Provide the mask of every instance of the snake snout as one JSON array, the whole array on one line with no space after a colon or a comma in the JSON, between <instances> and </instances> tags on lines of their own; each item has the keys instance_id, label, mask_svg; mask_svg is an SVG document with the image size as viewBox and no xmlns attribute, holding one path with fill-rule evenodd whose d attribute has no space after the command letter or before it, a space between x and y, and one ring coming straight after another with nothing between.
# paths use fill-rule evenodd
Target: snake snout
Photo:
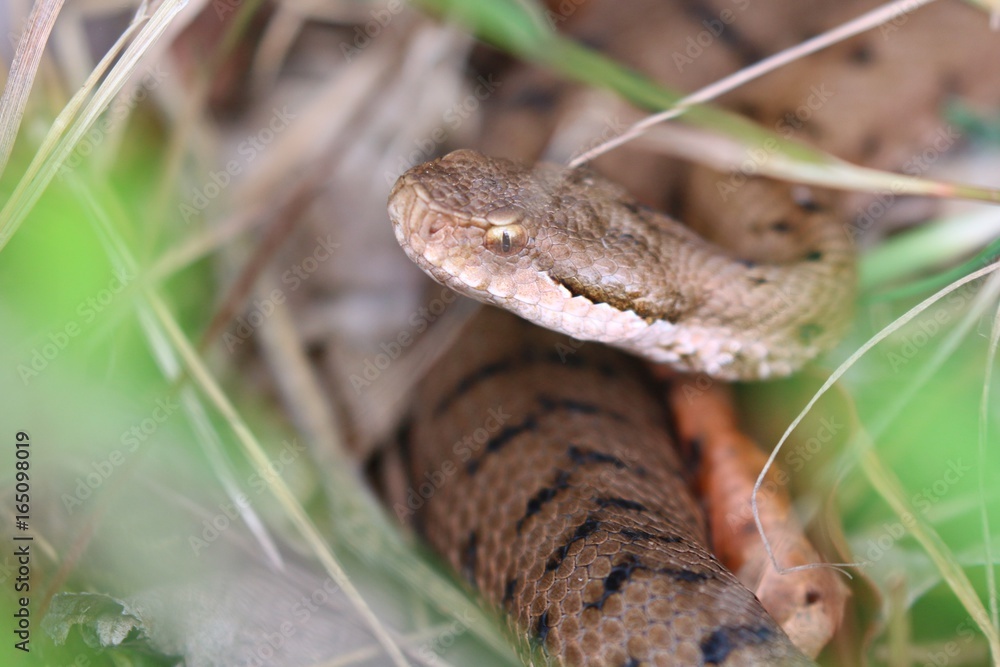
<instances>
[{"instance_id":1,"label":"snake snout","mask_svg":"<svg viewBox=\"0 0 1000 667\"><path fill-rule=\"evenodd\" d=\"M406 232L404 225L407 211L409 207L403 197L398 196L398 190L394 189L388 201L388 205L387 209L394 233L398 242L402 244L405 240Z\"/></svg>"}]
</instances>

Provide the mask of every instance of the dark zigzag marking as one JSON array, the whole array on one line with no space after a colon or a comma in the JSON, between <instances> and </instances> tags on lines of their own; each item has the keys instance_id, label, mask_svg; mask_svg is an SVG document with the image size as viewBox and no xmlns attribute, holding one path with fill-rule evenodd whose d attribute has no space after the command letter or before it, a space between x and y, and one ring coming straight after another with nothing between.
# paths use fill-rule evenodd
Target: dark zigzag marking
<instances>
[{"instance_id":1,"label":"dark zigzag marking","mask_svg":"<svg viewBox=\"0 0 1000 667\"><path fill-rule=\"evenodd\" d=\"M618 377L618 371L605 363L592 364L585 356L561 353L557 350L548 349L541 353L537 350L529 347L524 349L519 355L491 361L471 371L461 378L434 408L433 415L438 418L459 398L478 384L496 376L516 371L537 363L542 363L562 366L575 369L591 368L606 377Z\"/></svg>"},{"instance_id":2,"label":"dark zigzag marking","mask_svg":"<svg viewBox=\"0 0 1000 667\"><path fill-rule=\"evenodd\" d=\"M563 410L577 414L592 415L596 415L603 414L617 421L627 421L624 416L617 412L592 403L585 402L567 398L555 398L548 395L540 394L536 399L544 412L549 412L557 410Z\"/></svg>"},{"instance_id":3,"label":"dark zigzag marking","mask_svg":"<svg viewBox=\"0 0 1000 667\"><path fill-rule=\"evenodd\" d=\"M462 557L462 572L467 581L475 585L476 581L475 573L478 554L478 537L476 531L470 531Z\"/></svg>"},{"instance_id":4,"label":"dark zigzag marking","mask_svg":"<svg viewBox=\"0 0 1000 667\"><path fill-rule=\"evenodd\" d=\"M527 501L525 512L516 524L516 533L520 534L525 521L539 512L545 504L551 501L562 491L570 488L569 480L571 476L579 467L589 464L613 465L616 469L625 469L628 465L615 456L582 448L575 445L569 445L567 453L573 464L573 468L569 470L557 470L555 478L551 485L540 489Z\"/></svg>"},{"instance_id":5,"label":"dark zigzag marking","mask_svg":"<svg viewBox=\"0 0 1000 667\"><path fill-rule=\"evenodd\" d=\"M537 637L540 644L545 644L550 630L551 629L548 622L548 610L546 609L539 618L535 628Z\"/></svg>"},{"instance_id":6,"label":"dark zigzag marking","mask_svg":"<svg viewBox=\"0 0 1000 667\"><path fill-rule=\"evenodd\" d=\"M700 643L705 665L722 665L732 652L744 646L764 644L775 637L774 631L766 626L728 626L717 629Z\"/></svg>"},{"instance_id":7,"label":"dark zigzag marking","mask_svg":"<svg viewBox=\"0 0 1000 667\"><path fill-rule=\"evenodd\" d=\"M516 525L516 533L520 534L523 525L526 520L532 516L538 513L545 504L553 499L559 492L570 488L568 481L572 471L558 470L556 478L551 486L544 487L535 493L527 502L525 513L518 521Z\"/></svg>"},{"instance_id":8,"label":"dark zigzag marking","mask_svg":"<svg viewBox=\"0 0 1000 667\"><path fill-rule=\"evenodd\" d=\"M485 364L470 372L457 382L449 393L440 400L433 413L435 417L440 417L451 405L455 399L469 391L473 386L492 377L513 371L519 366L512 359L503 359Z\"/></svg>"},{"instance_id":9,"label":"dark zigzag marking","mask_svg":"<svg viewBox=\"0 0 1000 667\"><path fill-rule=\"evenodd\" d=\"M679 536L661 535L648 532L644 530L625 527L620 530L619 534L633 541L643 540L650 541L656 541L667 544L676 544L683 543L687 540Z\"/></svg>"},{"instance_id":10,"label":"dark zigzag marking","mask_svg":"<svg viewBox=\"0 0 1000 667\"><path fill-rule=\"evenodd\" d=\"M606 464L610 464L619 469L624 469L628 467L622 460L613 455L583 448L571 444L566 451L574 464L582 466L591 463Z\"/></svg>"},{"instance_id":11,"label":"dark zigzag marking","mask_svg":"<svg viewBox=\"0 0 1000 667\"><path fill-rule=\"evenodd\" d=\"M604 578L604 589L599 599L585 604L583 608L594 608L601 611L606 601L614 594L620 592L631 579L634 572L641 570L650 570L635 555L629 555L627 559L612 568L611 572ZM670 568L660 568L653 571L657 574L667 576L674 580L689 583L697 583L712 578L711 574L682 569Z\"/></svg>"},{"instance_id":12,"label":"dark zigzag marking","mask_svg":"<svg viewBox=\"0 0 1000 667\"><path fill-rule=\"evenodd\" d=\"M609 574L605 577L603 582L604 588L600 598L593 602L586 603L583 609L594 608L601 611L604 604L610 596L620 591L630 580L633 573L638 570L647 568L641 564L637 558L633 556L629 556L625 561L614 566Z\"/></svg>"},{"instance_id":13,"label":"dark zigzag marking","mask_svg":"<svg viewBox=\"0 0 1000 667\"><path fill-rule=\"evenodd\" d=\"M506 582L503 600L504 606L508 606L512 603L516 587L518 583L518 576L510 579Z\"/></svg>"},{"instance_id":14,"label":"dark zigzag marking","mask_svg":"<svg viewBox=\"0 0 1000 667\"><path fill-rule=\"evenodd\" d=\"M563 561L572 545L576 542L584 539L596 531L601 528L601 522L589 517L576 528L573 534L567 542L555 550L546 565L546 571L556 570Z\"/></svg>"},{"instance_id":15,"label":"dark zigzag marking","mask_svg":"<svg viewBox=\"0 0 1000 667\"><path fill-rule=\"evenodd\" d=\"M495 435L486 442L485 452L483 456L473 459L466 463L466 470L471 475L476 473L485 455L491 453L498 451L512 440L524 433L534 431L538 425L534 414L529 414L521 423L510 426L505 426Z\"/></svg>"},{"instance_id":16,"label":"dark zigzag marking","mask_svg":"<svg viewBox=\"0 0 1000 667\"><path fill-rule=\"evenodd\" d=\"M629 511L646 512L650 511L645 506L638 502L619 497L598 497L593 500L602 508L613 507Z\"/></svg>"},{"instance_id":17,"label":"dark zigzag marking","mask_svg":"<svg viewBox=\"0 0 1000 667\"><path fill-rule=\"evenodd\" d=\"M560 410L566 410L572 412L591 414L602 412L618 420L624 421L626 419L621 415L612 411L603 411L600 407L571 399L553 399L542 394L537 399L544 413ZM504 427L486 443L486 454L496 452L515 438L525 432L535 430L538 426L539 414L531 413L519 424ZM477 459L473 459L466 463L466 470L471 475L477 472L485 454Z\"/></svg>"}]
</instances>

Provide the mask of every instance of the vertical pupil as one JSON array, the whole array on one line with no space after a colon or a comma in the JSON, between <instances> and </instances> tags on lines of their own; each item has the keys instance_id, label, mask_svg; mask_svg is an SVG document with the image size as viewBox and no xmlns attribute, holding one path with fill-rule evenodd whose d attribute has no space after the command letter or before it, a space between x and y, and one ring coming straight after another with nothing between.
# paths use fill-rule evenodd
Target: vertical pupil
<instances>
[{"instance_id":1,"label":"vertical pupil","mask_svg":"<svg viewBox=\"0 0 1000 667\"><path fill-rule=\"evenodd\" d=\"M510 251L511 247L511 240L509 231L503 229L501 240L501 248L502 252L506 253Z\"/></svg>"}]
</instances>

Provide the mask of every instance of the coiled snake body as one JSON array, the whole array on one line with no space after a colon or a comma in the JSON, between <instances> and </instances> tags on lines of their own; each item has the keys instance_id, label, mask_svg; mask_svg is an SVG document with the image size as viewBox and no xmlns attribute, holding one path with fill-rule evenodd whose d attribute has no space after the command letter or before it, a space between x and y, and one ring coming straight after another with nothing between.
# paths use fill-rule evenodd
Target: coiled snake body
<instances>
[{"instance_id":1,"label":"coiled snake body","mask_svg":"<svg viewBox=\"0 0 1000 667\"><path fill-rule=\"evenodd\" d=\"M655 665L809 665L755 598L708 550L701 513L685 486L684 470L673 447L669 424L636 361L603 346L575 346L571 339L535 327L495 309L486 309L463 332L463 337L422 386L407 438L408 472L415 489L427 484L437 487L413 518L417 529L449 562L492 603L508 610L518 627L566 665L622 666Z\"/></svg>"}]
</instances>

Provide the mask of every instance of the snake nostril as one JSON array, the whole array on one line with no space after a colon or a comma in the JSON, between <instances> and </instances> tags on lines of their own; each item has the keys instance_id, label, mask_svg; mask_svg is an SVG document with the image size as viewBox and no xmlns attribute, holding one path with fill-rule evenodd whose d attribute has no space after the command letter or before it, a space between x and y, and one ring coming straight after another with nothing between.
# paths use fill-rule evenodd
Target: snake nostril
<instances>
[{"instance_id":1,"label":"snake nostril","mask_svg":"<svg viewBox=\"0 0 1000 667\"><path fill-rule=\"evenodd\" d=\"M447 224L446 220L441 216L434 215L428 225L427 230L429 234L435 234L445 227Z\"/></svg>"}]
</instances>

